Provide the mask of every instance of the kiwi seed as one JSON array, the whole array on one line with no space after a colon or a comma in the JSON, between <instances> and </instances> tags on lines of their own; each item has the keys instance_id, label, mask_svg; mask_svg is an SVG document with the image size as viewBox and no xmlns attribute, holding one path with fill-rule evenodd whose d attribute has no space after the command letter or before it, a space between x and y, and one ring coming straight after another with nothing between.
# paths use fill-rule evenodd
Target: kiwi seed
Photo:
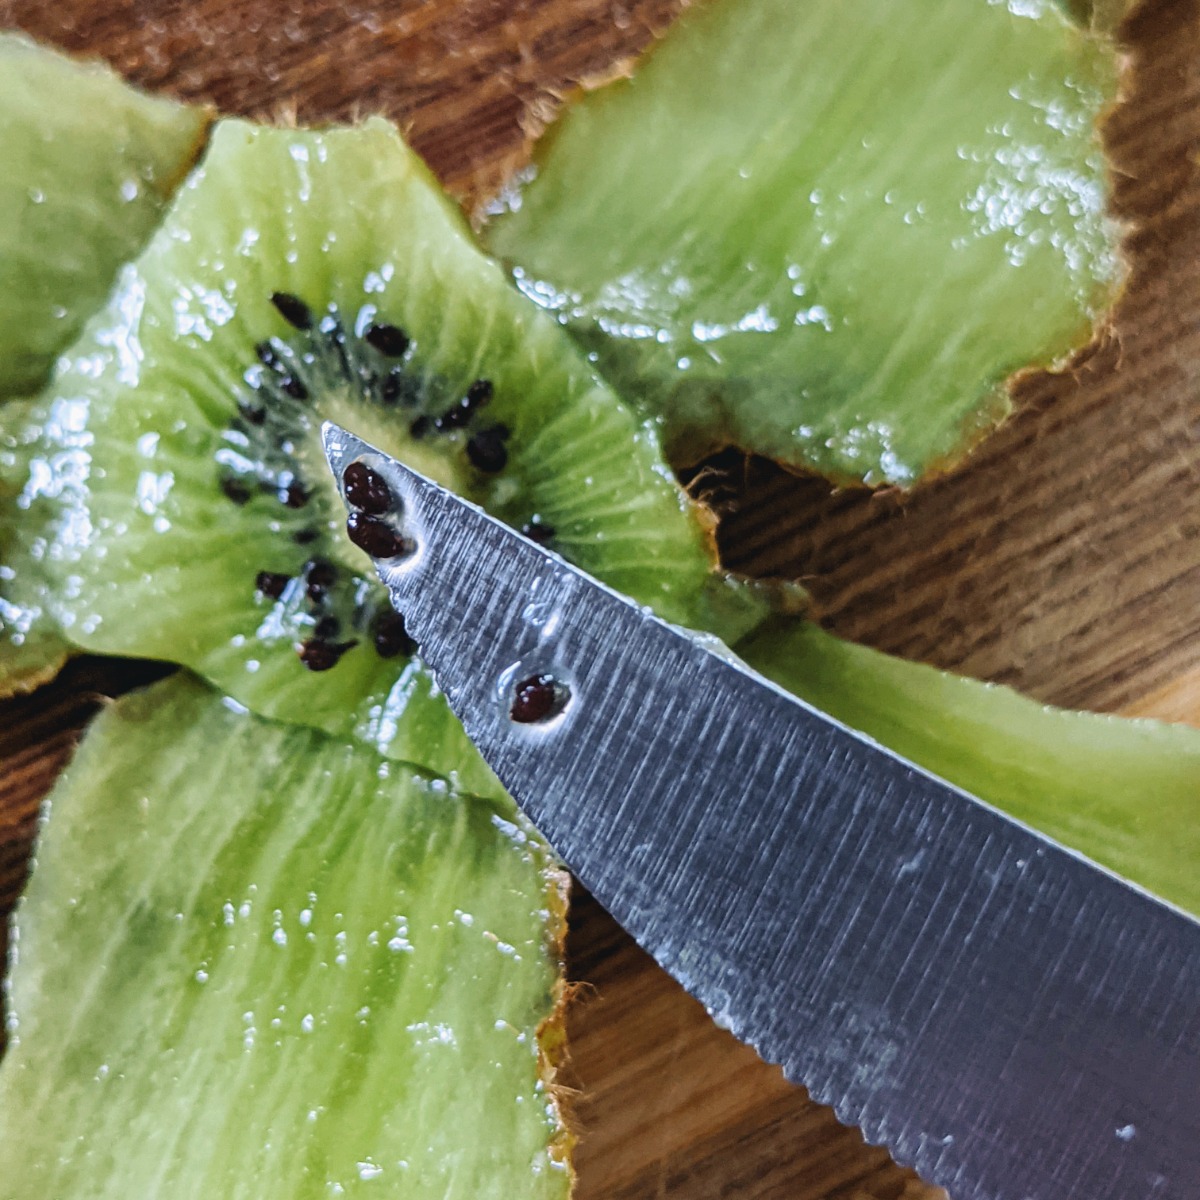
<instances>
[{"instance_id":1,"label":"kiwi seed","mask_svg":"<svg viewBox=\"0 0 1200 1200\"><path fill-rule=\"evenodd\" d=\"M467 442L466 449L469 460L478 469L486 473L499 473L507 465L508 454L505 442L508 432L506 426L498 425L484 428L475 433Z\"/></svg>"},{"instance_id":2,"label":"kiwi seed","mask_svg":"<svg viewBox=\"0 0 1200 1200\"><path fill-rule=\"evenodd\" d=\"M242 506L249 502L252 494L250 489L243 480L235 477L226 477L221 480L220 485L226 497L238 506Z\"/></svg>"},{"instance_id":3,"label":"kiwi seed","mask_svg":"<svg viewBox=\"0 0 1200 1200\"><path fill-rule=\"evenodd\" d=\"M529 724L540 722L561 711L567 697L565 691L550 674L543 673L528 678L517 684L510 710L511 719L515 722Z\"/></svg>"},{"instance_id":4,"label":"kiwi seed","mask_svg":"<svg viewBox=\"0 0 1200 1200\"><path fill-rule=\"evenodd\" d=\"M388 324L371 324L363 335L366 342L381 353L389 357L398 358L405 354L410 344L410 339L404 331L396 326Z\"/></svg>"},{"instance_id":5,"label":"kiwi seed","mask_svg":"<svg viewBox=\"0 0 1200 1200\"><path fill-rule=\"evenodd\" d=\"M350 514L346 523L347 535L353 543L372 557L378 559L395 557L411 548L411 543L378 517L357 511Z\"/></svg>"},{"instance_id":6,"label":"kiwi seed","mask_svg":"<svg viewBox=\"0 0 1200 1200\"><path fill-rule=\"evenodd\" d=\"M390 608L379 613L373 624L372 631L373 642L377 653L384 658L395 657L402 654L411 655L418 647L407 631L403 616Z\"/></svg>"},{"instance_id":7,"label":"kiwi seed","mask_svg":"<svg viewBox=\"0 0 1200 1200\"><path fill-rule=\"evenodd\" d=\"M314 638L323 641L332 641L340 633L341 623L337 618L330 614L319 619L314 627Z\"/></svg>"},{"instance_id":8,"label":"kiwi seed","mask_svg":"<svg viewBox=\"0 0 1200 1200\"><path fill-rule=\"evenodd\" d=\"M444 432L465 427L470 423L475 413L491 400L494 390L491 380L481 378L474 381L460 400L435 420L434 425L438 431Z\"/></svg>"},{"instance_id":9,"label":"kiwi seed","mask_svg":"<svg viewBox=\"0 0 1200 1200\"><path fill-rule=\"evenodd\" d=\"M309 600L320 601L338 580L338 571L334 565L324 560L317 559L309 563L305 572L306 590Z\"/></svg>"},{"instance_id":10,"label":"kiwi seed","mask_svg":"<svg viewBox=\"0 0 1200 1200\"><path fill-rule=\"evenodd\" d=\"M314 637L301 643L298 649L300 660L311 671L326 671L336 666L342 655L357 643L353 640L335 644Z\"/></svg>"},{"instance_id":11,"label":"kiwi seed","mask_svg":"<svg viewBox=\"0 0 1200 1200\"><path fill-rule=\"evenodd\" d=\"M256 577L256 589L264 595L274 599L281 598L292 578L284 573L265 571L260 571Z\"/></svg>"},{"instance_id":12,"label":"kiwi seed","mask_svg":"<svg viewBox=\"0 0 1200 1200\"><path fill-rule=\"evenodd\" d=\"M279 500L287 507L293 509L301 508L308 502L310 495L305 486L298 481L294 480L279 493Z\"/></svg>"},{"instance_id":13,"label":"kiwi seed","mask_svg":"<svg viewBox=\"0 0 1200 1200\"><path fill-rule=\"evenodd\" d=\"M382 476L362 462L355 462L348 465L343 473L344 494L347 500L354 507L371 514L380 515L388 511L392 504L391 491Z\"/></svg>"},{"instance_id":14,"label":"kiwi seed","mask_svg":"<svg viewBox=\"0 0 1200 1200\"><path fill-rule=\"evenodd\" d=\"M289 293L279 292L274 292L271 296L272 303L283 317L287 321L298 330L306 331L312 327L312 313L308 306L299 298Z\"/></svg>"},{"instance_id":15,"label":"kiwi seed","mask_svg":"<svg viewBox=\"0 0 1200 1200\"><path fill-rule=\"evenodd\" d=\"M523 536L540 545L547 546L553 540L556 531L554 527L541 521L535 517L521 527L520 532Z\"/></svg>"}]
</instances>

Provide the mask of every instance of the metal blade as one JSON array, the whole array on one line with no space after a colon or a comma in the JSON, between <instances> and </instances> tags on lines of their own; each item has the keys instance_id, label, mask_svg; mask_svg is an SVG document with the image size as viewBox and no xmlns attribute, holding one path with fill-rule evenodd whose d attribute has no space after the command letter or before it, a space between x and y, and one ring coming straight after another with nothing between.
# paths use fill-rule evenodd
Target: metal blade
<instances>
[{"instance_id":1,"label":"metal blade","mask_svg":"<svg viewBox=\"0 0 1200 1200\"><path fill-rule=\"evenodd\" d=\"M325 427L326 450L335 474L359 459L385 476L416 552L379 564L381 577L474 742L555 850L622 925L727 1026L848 1121L960 1200L1193 1200L1200 1195L1200 924L839 725L640 609L552 555L336 427ZM543 723L520 724L510 717L517 683L550 674L571 692L564 711Z\"/></svg>"}]
</instances>

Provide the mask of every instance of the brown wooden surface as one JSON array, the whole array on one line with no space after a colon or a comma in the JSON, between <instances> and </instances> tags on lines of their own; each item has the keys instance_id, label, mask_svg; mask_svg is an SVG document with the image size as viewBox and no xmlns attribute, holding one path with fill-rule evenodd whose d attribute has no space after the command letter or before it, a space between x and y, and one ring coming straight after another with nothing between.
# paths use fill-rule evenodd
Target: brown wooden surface
<instances>
[{"instance_id":1,"label":"brown wooden surface","mask_svg":"<svg viewBox=\"0 0 1200 1200\"><path fill-rule=\"evenodd\" d=\"M722 540L727 561L745 570L805 579L833 629L867 642L979 675L1013 682L1046 699L1087 707L1126 708L1182 721L1200 717L1200 0L1151 0L1125 31L1133 60L1128 97L1109 125L1118 212L1135 226L1128 243L1134 274L1111 333L1070 372L1028 380L1018 392L1024 410L952 477L907 497L841 493L729 453ZM101 54L145 86L215 103L228 112L323 121L376 110L399 120L455 194L476 203L523 157L529 134L574 80L607 72L669 22L678 0L396 0L389 4L291 0L0 0L0 26L18 26L72 50ZM584 896L572 906L571 975L588 983L571 1016L580 1200L899 1200L926 1200L934 1194L721 1032ZM0 905L10 902L22 877L37 804L94 704L93 696L128 684L128 670L77 663L62 681L25 700L0 706Z\"/></svg>"}]
</instances>

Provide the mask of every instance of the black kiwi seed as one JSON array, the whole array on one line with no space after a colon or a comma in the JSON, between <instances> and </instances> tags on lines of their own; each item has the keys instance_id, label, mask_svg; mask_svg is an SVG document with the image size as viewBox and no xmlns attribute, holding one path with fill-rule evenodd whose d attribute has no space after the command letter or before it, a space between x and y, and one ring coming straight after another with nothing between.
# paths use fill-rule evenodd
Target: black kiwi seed
<instances>
[{"instance_id":1,"label":"black kiwi seed","mask_svg":"<svg viewBox=\"0 0 1200 1200\"><path fill-rule=\"evenodd\" d=\"M306 593L310 600L319 601L323 599L330 588L337 582L338 574L337 569L333 564L321 559L314 559L308 566L305 573Z\"/></svg>"},{"instance_id":2,"label":"black kiwi seed","mask_svg":"<svg viewBox=\"0 0 1200 1200\"><path fill-rule=\"evenodd\" d=\"M508 431L502 426L492 426L479 430L468 441L466 445L467 456L473 466L486 473L499 473L507 465L508 453L504 442Z\"/></svg>"},{"instance_id":3,"label":"black kiwi seed","mask_svg":"<svg viewBox=\"0 0 1200 1200\"><path fill-rule=\"evenodd\" d=\"M396 326L388 324L373 324L367 328L363 336L365 341L382 354L388 357L398 358L405 354L411 342L405 331Z\"/></svg>"},{"instance_id":4,"label":"black kiwi seed","mask_svg":"<svg viewBox=\"0 0 1200 1200\"><path fill-rule=\"evenodd\" d=\"M271 296L272 303L283 317L298 330L305 331L310 329L312 325L312 314L307 304L295 295L283 292L273 292Z\"/></svg>"},{"instance_id":5,"label":"black kiwi seed","mask_svg":"<svg viewBox=\"0 0 1200 1200\"><path fill-rule=\"evenodd\" d=\"M343 472L344 493L348 502L357 509L370 514L379 515L388 511L392 504L392 497L389 487L381 475L362 462L352 462Z\"/></svg>"},{"instance_id":6,"label":"black kiwi seed","mask_svg":"<svg viewBox=\"0 0 1200 1200\"><path fill-rule=\"evenodd\" d=\"M336 616L328 615L319 619L314 627L314 638L323 641L332 641L340 631L340 622Z\"/></svg>"},{"instance_id":7,"label":"black kiwi seed","mask_svg":"<svg viewBox=\"0 0 1200 1200\"><path fill-rule=\"evenodd\" d=\"M470 386L462 399L436 419L435 426L440 431L462 428L469 424L476 411L487 405L493 396L494 390L492 382L486 379L477 379Z\"/></svg>"},{"instance_id":8,"label":"black kiwi seed","mask_svg":"<svg viewBox=\"0 0 1200 1200\"><path fill-rule=\"evenodd\" d=\"M556 532L554 527L542 522L538 518L534 518L523 526L520 531L522 535L540 545L548 545L554 537Z\"/></svg>"},{"instance_id":9,"label":"black kiwi seed","mask_svg":"<svg viewBox=\"0 0 1200 1200\"><path fill-rule=\"evenodd\" d=\"M274 599L280 599L291 580L290 576L282 573L267 571L261 571L256 575L255 588L265 596Z\"/></svg>"},{"instance_id":10,"label":"black kiwi seed","mask_svg":"<svg viewBox=\"0 0 1200 1200\"><path fill-rule=\"evenodd\" d=\"M252 492L249 486L241 479L234 477L223 477L220 482L220 486L225 496L235 504L239 506L245 505L251 498Z\"/></svg>"},{"instance_id":11,"label":"black kiwi seed","mask_svg":"<svg viewBox=\"0 0 1200 1200\"><path fill-rule=\"evenodd\" d=\"M472 409L477 409L485 406L491 399L494 393L494 387L492 381L482 378L474 381L468 389L465 399Z\"/></svg>"},{"instance_id":12,"label":"black kiwi seed","mask_svg":"<svg viewBox=\"0 0 1200 1200\"><path fill-rule=\"evenodd\" d=\"M307 488L298 481L294 480L285 488L280 490L279 499L285 506L291 509L296 509L304 507L310 499L310 494Z\"/></svg>"},{"instance_id":13,"label":"black kiwi seed","mask_svg":"<svg viewBox=\"0 0 1200 1200\"><path fill-rule=\"evenodd\" d=\"M439 431L446 431L465 427L470 421L473 414L465 398L435 419L434 426Z\"/></svg>"},{"instance_id":14,"label":"black kiwi seed","mask_svg":"<svg viewBox=\"0 0 1200 1200\"><path fill-rule=\"evenodd\" d=\"M280 386L284 392L293 398L299 400L307 399L309 395L308 389L303 382L294 376L286 376L281 382Z\"/></svg>"},{"instance_id":15,"label":"black kiwi seed","mask_svg":"<svg viewBox=\"0 0 1200 1200\"><path fill-rule=\"evenodd\" d=\"M514 722L529 724L544 720L561 710L567 698L565 691L550 674L543 673L528 678L517 684L510 710L510 717Z\"/></svg>"},{"instance_id":16,"label":"black kiwi seed","mask_svg":"<svg viewBox=\"0 0 1200 1200\"><path fill-rule=\"evenodd\" d=\"M359 511L350 514L346 524L347 535L353 543L372 557L381 559L394 557L408 550L412 544L379 518Z\"/></svg>"},{"instance_id":17,"label":"black kiwi seed","mask_svg":"<svg viewBox=\"0 0 1200 1200\"><path fill-rule=\"evenodd\" d=\"M418 440L425 436L433 424L429 416L423 415L416 418L411 424L409 430L411 437Z\"/></svg>"},{"instance_id":18,"label":"black kiwi seed","mask_svg":"<svg viewBox=\"0 0 1200 1200\"><path fill-rule=\"evenodd\" d=\"M269 340L265 340L256 344L255 349L256 355L262 364L273 369L277 369L280 365L280 361L276 353L274 348Z\"/></svg>"},{"instance_id":19,"label":"black kiwi seed","mask_svg":"<svg viewBox=\"0 0 1200 1200\"><path fill-rule=\"evenodd\" d=\"M336 644L316 638L310 638L299 645L298 652L300 660L310 671L324 671L336 666L342 655L356 644L354 640Z\"/></svg>"},{"instance_id":20,"label":"black kiwi seed","mask_svg":"<svg viewBox=\"0 0 1200 1200\"><path fill-rule=\"evenodd\" d=\"M299 530L292 534L292 539L295 544L303 546L313 544L320 536L320 530L312 527Z\"/></svg>"},{"instance_id":21,"label":"black kiwi seed","mask_svg":"<svg viewBox=\"0 0 1200 1200\"><path fill-rule=\"evenodd\" d=\"M266 412L263 407L251 404L243 401L238 403L238 412L245 421L254 426L261 426L265 422Z\"/></svg>"},{"instance_id":22,"label":"black kiwi seed","mask_svg":"<svg viewBox=\"0 0 1200 1200\"><path fill-rule=\"evenodd\" d=\"M401 654L410 655L416 650L416 643L408 633L402 615L390 609L380 613L373 624L372 632L374 647L381 658L392 658Z\"/></svg>"}]
</instances>

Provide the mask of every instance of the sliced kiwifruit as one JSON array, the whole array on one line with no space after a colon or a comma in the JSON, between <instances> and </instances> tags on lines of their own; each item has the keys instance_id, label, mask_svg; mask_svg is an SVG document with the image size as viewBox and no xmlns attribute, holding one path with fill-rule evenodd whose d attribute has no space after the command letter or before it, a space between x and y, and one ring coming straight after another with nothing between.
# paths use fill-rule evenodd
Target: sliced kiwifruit
<instances>
[{"instance_id":1,"label":"sliced kiwifruit","mask_svg":"<svg viewBox=\"0 0 1200 1200\"><path fill-rule=\"evenodd\" d=\"M347 537L345 511L320 449L319 423L329 417L477 501L674 622L700 625L709 621L710 533L661 462L655 432L622 405L552 320L513 289L499 268L477 250L463 219L389 124L375 119L356 129L304 132L225 121L144 254L123 273L109 305L64 359L50 391L45 432L22 498L45 546L56 616L70 641L88 650L167 659L192 667L255 711L364 737L391 756L458 773L459 786L478 793L496 787L433 687L376 581L371 559Z\"/></svg>"},{"instance_id":2,"label":"sliced kiwifruit","mask_svg":"<svg viewBox=\"0 0 1200 1200\"><path fill-rule=\"evenodd\" d=\"M205 110L141 94L100 63L79 63L14 34L0 34L0 301L0 397L32 392L44 383L56 355L76 337L85 319L101 306L120 267L142 248L161 216L169 197L198 156L210 118Z\"/></svg>"},{"instance_id":3,"label":"sliced kiwifruit","mask_svg":"<svg viewBox=\"0 0 1200 1200\"><path fill-rule=\"evenodd\" d=\"M539 843L491 803L462 796L359 745L252 717L182 674L122 700L99 718L49 802L31 881L15 921L7 1054L0 1068L0 1172L6 1200L167 1197L177 1200L299 1200L358 1194L465 1200L551 1200L570 1191L560 1126L539 1044L539 1023L555 1021L563 896Z\"/></svg>"},{"instance_id":4,"label":"sliced kiwifruit","mask_svg":"<svg viewBox=\"0 0 1200 1200\"><path fill-rule=\"evenodd\" d=\"M0 699L34 688L53 677L67 659L70 650L46 612L44 584L37 560L41 546L33 524L25 519L20 499L28 479L30 448L43 424L44 410L36 399L14 400L0 407Z\"/></svg>"},{"instance_id":5,"label":"sliced kiwifruit","mask_svg":"<svg viewBox=\"0 0 1200 1200\"><path fill-rule=\"evenodd\" d=\"M1200 914L1200 730L1157 722L1053 709L1001 686L986 684L841 641L811 623L781 621L765 625L737 648L740 655L774 682L921 765L1180 906Z\"/></svg>"},{"instance_id":6,"label":"sliced kiwifruit","mask_svg":"<svg viewBox=\"0 0 1200 1200\"><path fill-rule=\"evenodd\" d=\"M1106 173L1095 120L1116 95L1117 73L1114 46L1072 24L1051 1L919 0L899 8L890 0L798 4L793 0L713 0L686 13L632 75L571 104L536 152L535 173L485 235L490 248L513 263L520 287L572 329L622 395L665 416L671 459L688 462L727 442L846 481L905 486L958 457L1008 409L1005 378L1026 365L1055 363L1084 341L1113 298L1118 272L1114 229L1105 217Z\"/></svg>"}]
</instances>

